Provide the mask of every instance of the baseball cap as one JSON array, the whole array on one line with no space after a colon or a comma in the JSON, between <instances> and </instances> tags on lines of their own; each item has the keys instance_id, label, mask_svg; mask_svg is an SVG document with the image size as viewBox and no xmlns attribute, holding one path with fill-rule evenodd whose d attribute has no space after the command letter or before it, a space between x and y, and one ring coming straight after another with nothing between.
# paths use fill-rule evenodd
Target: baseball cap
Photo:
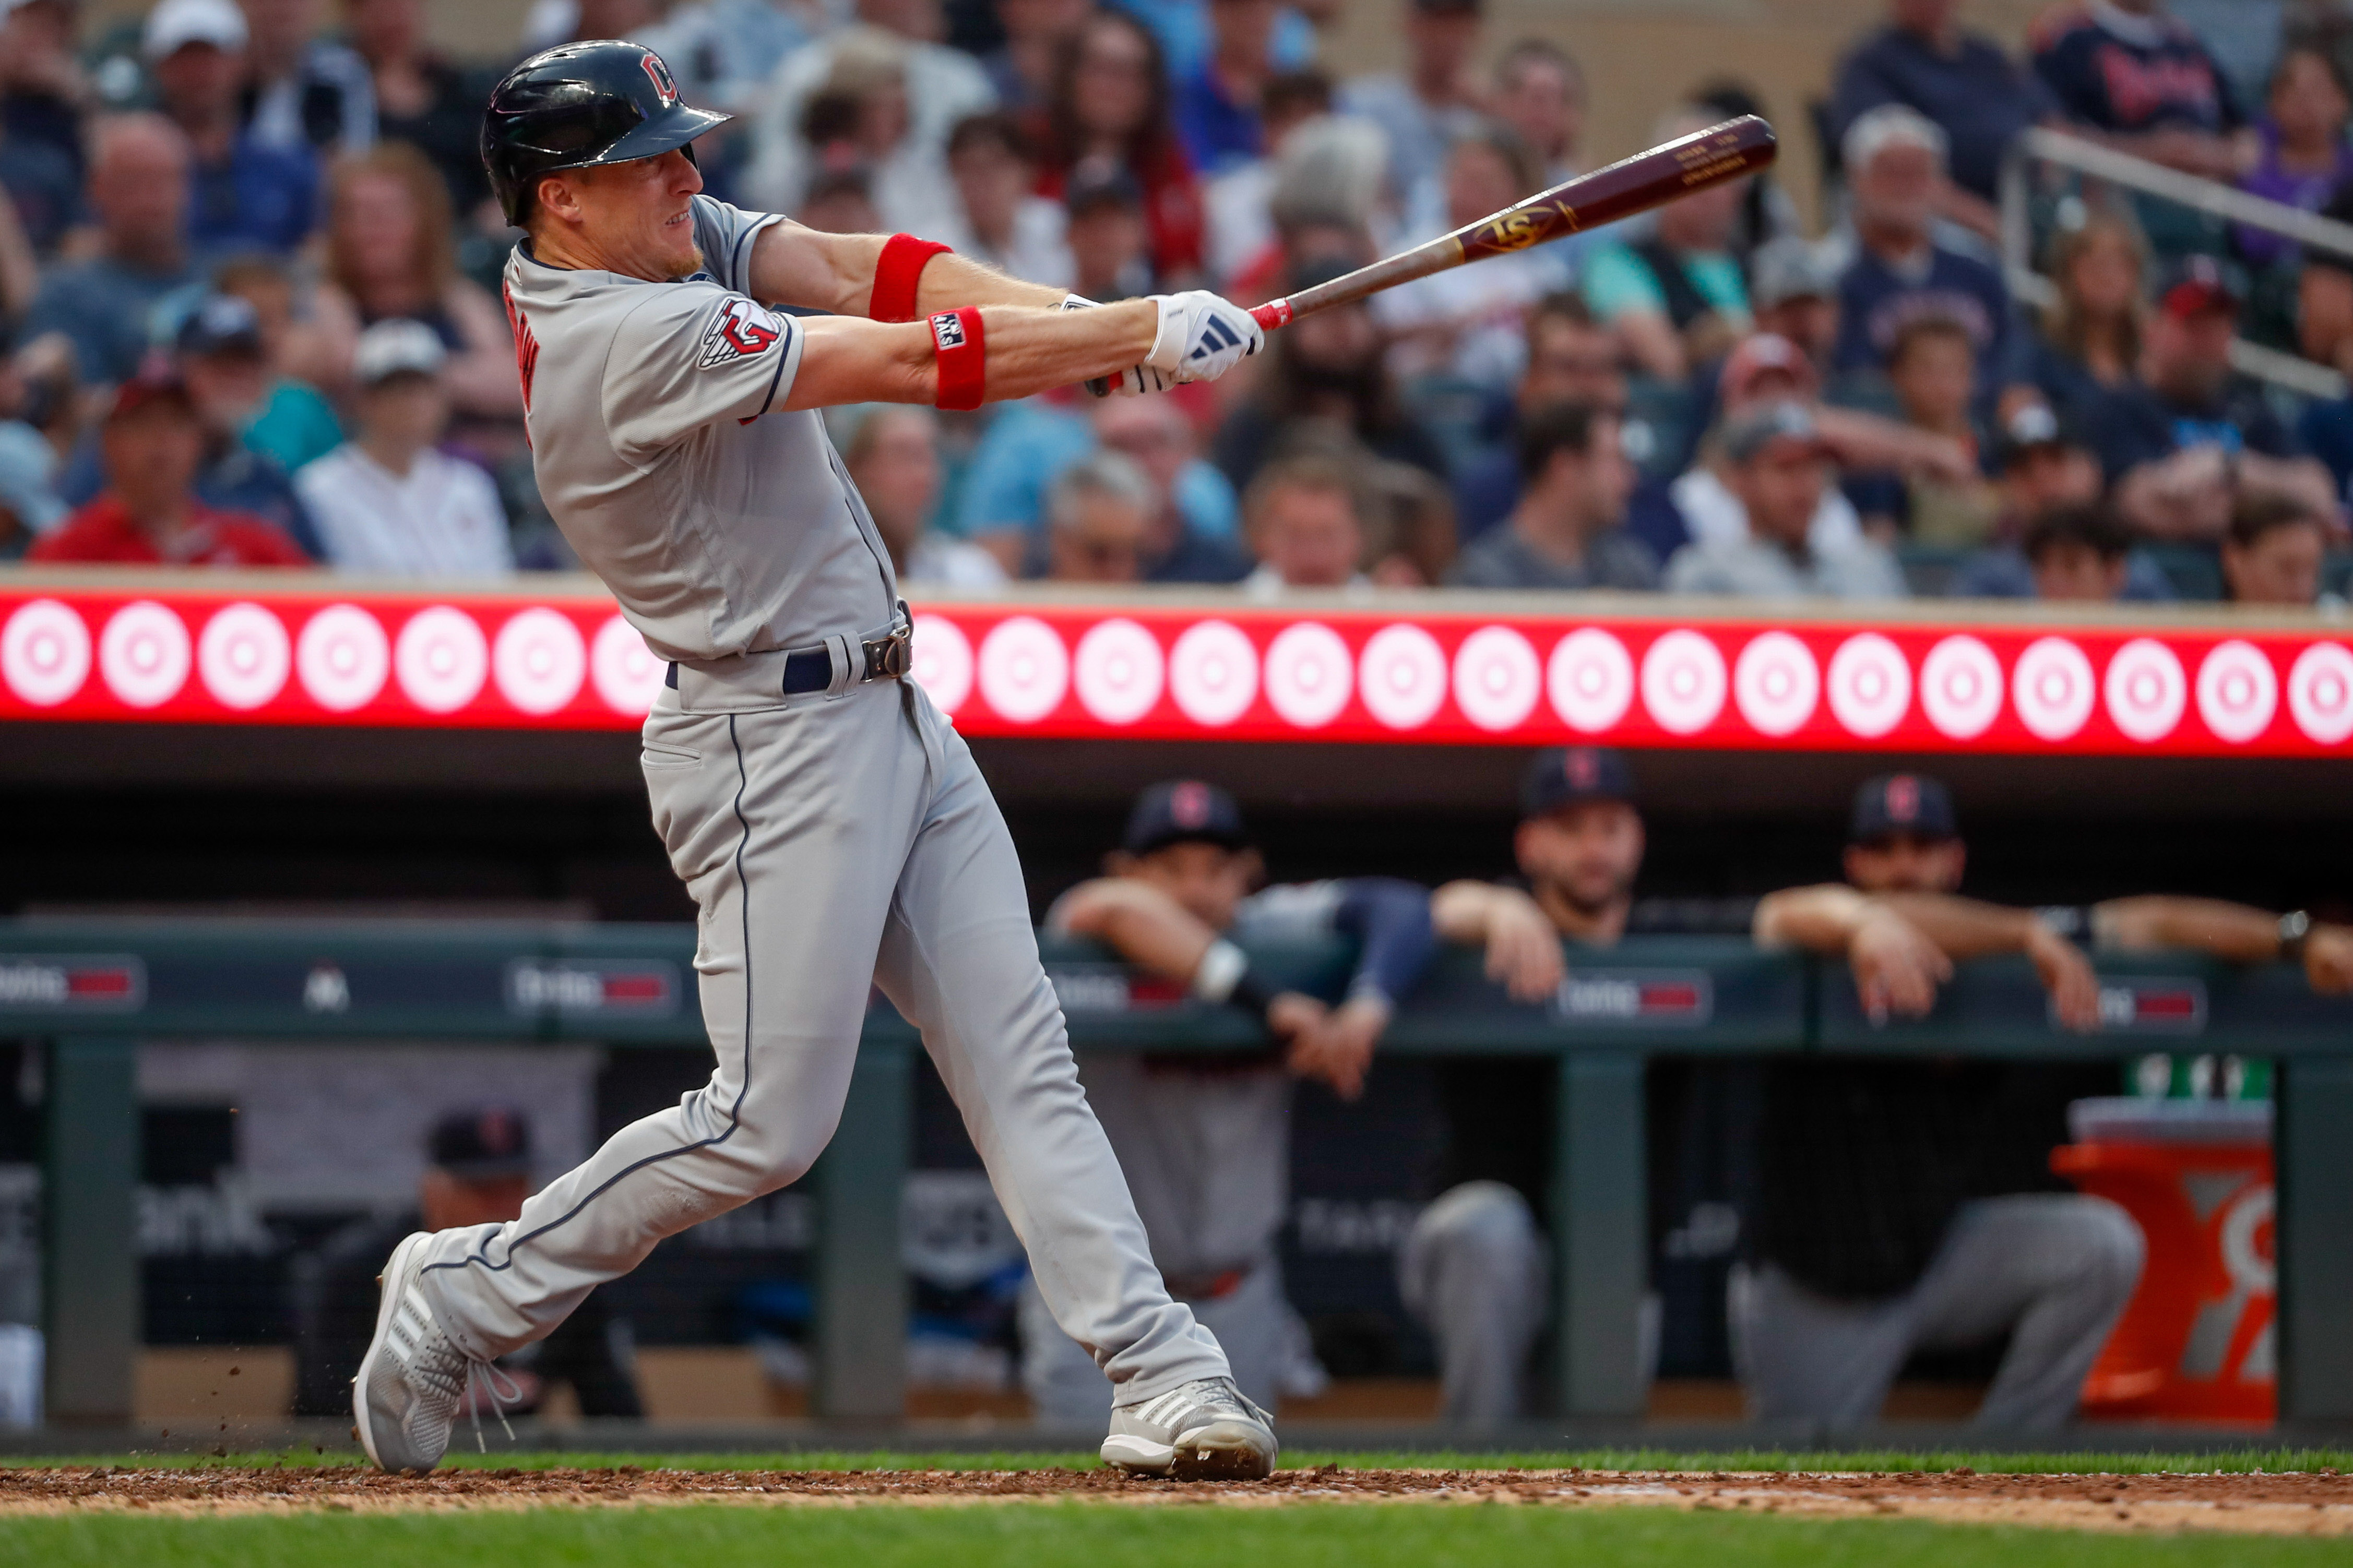
<instances>
[{"instance_id":1,"label":"baseball cap","mask_svg":"<svg viewBox=\"0 0 2353 1568\"><path fill-rule=\"evenodd\" d=\"M181 355L234 354L259 358L263 353L259 314L250 301L235 295L216 294L206 298L184 319L175 336L175 348Z\"/></svg>"},{"instance_id":2,"label":"baseball cap","mask_svg":"<svg viewBox=\"0 0 2353 1568\"><path fill-rule=\"evenodd\" d=\"M1958 837L1957 823L1949 794L1941 781L1911 773L1872 777L1859 788L1854 800L1848 837L1851 843L1868 843L1902 832L1930 841Z\"/></svg>"},{"instance_id":3,"label":"baseball cap","mask_svg":"<svg viewBox=\"0 0 2353 1568\"><path fill-rule=\"evenodd\" d=\"M1071 174L1065 191L1065 210L1074 217L1101 206L1115 205L1127 210L1141 211L1144 206L1143 192L1134 178L1124 166L1107 162L1088 161Z\"/></svg>"},{"instance_id":4,"label":"baseball cap","mask_svg":"<svg viewBox=\"0 0 2353 1568\"><path fill-rule=\"evenodd\" d=\"M244 48L248 39L248 28L242 11L232 0L161 0L148 15L142 32L142 52L150 61L163 61L188 43L207 43L226 51Z\"/></svg>"},{"instance_id":5,"label":"baseball cap","mask_svg":"<svg viewBox=\"0 0 2353 1568\"><path fill-rule=\"evenodd\" d=\"M1841 139L1840 151L1842 166L1850 177L1867 167L1881 153L1892 146L1912 146L1930 152L1941 163L1947 157L1948 139L1943 128L1915 109L1901 103L1886 103L1864 112L1852 122Z\"/></svg>"},{"instance_id":6,"label":"baseball cap","mask_svg":"<svg viewBox=\"0 0 2353 1568\"><path fill-rule=\"evenodd\" d=\"M1744 404L1751 398L1754 384L1766 375L1780 373L1795 381L1798 395L1811 396L1819 387L1819 376L1808 356L1787 338L1777 333L1756 333L1742 341L1726 358L1720 377L1720 395L1726 405Z\"/></svg>"},{"instance_id":7,"label":"baseball cap","mask_svg":"<svg viewBox=\"0 0 2353 1568\"><path fill-rule=\"evenodd\" d=\"M1636 790L1630 770L1620 752L1607 747L1547 748L1532 759L1522 783L1521 804L1523 820L1546 816L1567 805L1597 799L1633 804Z\"/></svg>"},{"instance_id":8,"label":"baseball cap","mask_svg":"<svg viewBox=\"0 0 2353 1568\"><path fill-rule=\"evenodd\" d=\"M2002 425L1999 444L1999 462L2005 468L2036 451L2056 447L2080 446L2084 444L2070 422L2064 421L2043 402L2022 403Z\"/></svg>"},{"instance_id":9,"label":"baseball cap","mask_svg":"<svg viewBox=\"0 0 2353 1568\"><path fill-rule=\"evenodd\" d=\"M2212 256L2196 253L2169 263L2161 275L2154 296L2162 310L2180 321L2219 310L2235 313L2244 302L2244 292L2232 269Z\"/></svg>"},{"instance_id":10,"label":"baseball cap","mask_svg":"<svg viewBox=\"0 0 2353 1568\"><path fill-rule=\"evenodd\" d=\"M110 422L128 416L154 403L175 400L183 408L193 408L186 387L176 369L161 353L151 353L134 374L119 384L105 418Z\"/></svg>"},{"instance_id":11,"label":"baseball cap","mask_svg":"<svg viewBox=\"0 0 2353 1568\"><path fill-rule=\"evenodd\" d=\"M1791 300L1804 298L1836 299L1841 269L1828 249L1796 236L1784 236L1757 248L1750 265L1755 280L1749 289L1752 307L1758 310L1770 310Z\"/></svg>"},{"instance_id":12,"label":"baseball cap","mask_svg":"<svg viewBox=\"0 0 2353 1568\"><path fill-rule=\"evenodd\" d=\"M1768 402L1738 414L1726 423L1722 439L1724 451L1734 463L1746 463L1776 442L1786 441L1800 444L1810 451L1819 451L1824 446L1818 426L1809 409L1801 403L1784 399Z\"/></svg>"},{"instance_id":13,"label":"baseball cap","mask_svg":"<svg viewBox=\"0 0 2353 1568\"><path fill-rule=\"evenodd\" d=\"M399 374L438 374L447 362L447 352L438 337L424 323L411 320L390 320L373 324L362 332L353 351L353 375L359 384L371 387Z\"/></svg>"},{"instance_id":14,"label":"baseball cap","mask_svg":"<svg viewBox=\"0 0 2353 1568\"><path fill-rule=\"evenodd\" d=\"M479 1180L529 1173L533 1165L529 1123L520 1110L509 1105L484 1105L447 1114L435 1123L427 1140L429 1163L461 1180Z\"/></svg>"},{"instance_id":15,"label":"baseball cap","mask_svg":"<svg viewBox=\"0 0 2353 1568\"><path fill-rule=\"evenodd\" d=\"M0 506L12 513L26 531L37 534L49 531L66 515L69 509L55 492L53 484L57 464L56 455L45 438L31 426L18 420L0 421Z\"/></svg>"},{"instance_id":16,"label":"baseball cap","mask_svg":"<svg viewBox=\"0 0 2353 1568\"><path fill-rule=\"evenodd\" d=\"M1238 804L1228 791L1198 780L1177 780L1153 784L1141 793L1133 806L1121 842L1124 852L1140 857L1178 842L1207 842L1235 850L1249 847L1250 841Z\"/></svg>"}]
</instances>

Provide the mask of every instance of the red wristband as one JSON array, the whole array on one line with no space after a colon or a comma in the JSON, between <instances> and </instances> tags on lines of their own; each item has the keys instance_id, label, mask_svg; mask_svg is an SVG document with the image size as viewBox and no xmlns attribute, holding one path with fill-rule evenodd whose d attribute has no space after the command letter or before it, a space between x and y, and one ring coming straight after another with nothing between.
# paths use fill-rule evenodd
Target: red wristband
<instances>
[{"instance_id":1,"label":"red wristband","mask_svg":"<svg viewBox=\"0 0 2353 1568\"><path fill-rule=\"evenodd\" d=\"M907 322L918 319L917 290L922 271L934 256L952 249L947 246L900 232L887 239L877 264L870 303L870 319L881 322Z\"/></svg>"},{"instance_id":2,"label":"red wristband","mask_svg":"<svg viewBox=\"0 0 2353 1568\"><path fill-rule=\"evenodd\" d=\"M935 406L947 411L971 411L982 406L985 388L985 352L982 316L978 307L966 307L955 311L933 315L929 320L935 344L937 380Z\"/></svg>"}]
</instances>

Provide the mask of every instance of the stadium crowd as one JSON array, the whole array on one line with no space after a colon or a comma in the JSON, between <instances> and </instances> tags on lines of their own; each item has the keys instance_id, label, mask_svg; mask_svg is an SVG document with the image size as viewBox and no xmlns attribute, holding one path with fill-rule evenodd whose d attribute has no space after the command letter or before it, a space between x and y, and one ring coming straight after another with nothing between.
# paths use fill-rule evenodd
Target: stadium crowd
<instances>
[{"instance_id":1,"label":"stadium crowd","mask_svg":"<svg viewBox=\"0 0 2353 1568\"><path fill-rule=\"evenodd\" d=\"M1295 324L1237 375L1160 399L1093 401L1078 389L964 416L838 410L834 433L886 523L906 579L974 593L1012 578L1239 584L1250 595L1357 584L1624 590L1870 600L1915 594L2333 605L2353 461L2353 397L2299 395L2242 374L2243 342L2303 358L2307 389L2353 367L2353 261L2130 191L2041 174L2029 185L2051 302L2015 299L1995 247L2005 151L2038 123L2307 211L2352 219L2353 18L2332 0L2062 3L2011 53L1958 26L1956 0L1888 0L1883 26L1852 44L1811 127L1829 180L1820 236L1769 176L1705 192L1644 218L1430 279ZM66 0L0 0L0 559L273 564L467 579L573 563L533 486L498 274L510 244L473 148L480 104L505 61L450 59L428 37L421 1L167 0L109 32ZM1499 36L1476 0L1407 0L1402 72L1337 80L1316 63L1333 0L540 0L515 56L571 38L625 35L659 52L691 100L739 116L702 148L712 194L828 229L907 230L1094 300L1204 284L1256 303L1473 220L1588 165L1584 68L1552 40ZM1726 79L1659 109L1661 139L1755 108L1750 89Z\"/></svg>"}]
</instances>

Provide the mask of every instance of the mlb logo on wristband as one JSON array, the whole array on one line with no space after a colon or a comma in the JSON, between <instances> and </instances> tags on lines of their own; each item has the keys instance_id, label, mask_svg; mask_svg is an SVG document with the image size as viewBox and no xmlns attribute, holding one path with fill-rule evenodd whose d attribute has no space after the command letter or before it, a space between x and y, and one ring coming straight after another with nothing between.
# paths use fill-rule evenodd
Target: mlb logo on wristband
<instances>
[{"instance_id":1,"label":"mlb logo on wristband","mask_svg":"<svg viewBox=\"0 0 2353 1568\"><path fill-rule=\"evenodd\" d=\"M964 346L966 341L964 326L957 312L932 315L930 321L934 335L936 350L943 353Z\"/></svg>"}]
</instances>

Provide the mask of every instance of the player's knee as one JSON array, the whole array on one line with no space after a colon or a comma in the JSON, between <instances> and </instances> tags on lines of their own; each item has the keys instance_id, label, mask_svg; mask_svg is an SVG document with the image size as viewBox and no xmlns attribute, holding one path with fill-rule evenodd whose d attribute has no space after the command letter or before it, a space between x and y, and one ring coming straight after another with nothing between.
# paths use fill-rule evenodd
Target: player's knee
<instances>
[{"instance_id":1,"label":"player's knee","mask_svg":"<svg viewBox=\"0 0 2353 1568\"><path fill-rule=\"evenodd\" d=\"M1515 1280L1527 1270L1541 1247L1532 1215L1524 1198L1509 1185L1489 1180L1463 1184L1443 1194L1418 1217L1409 1245L1440 1272L1458 1279L1465 1276L1500 1281Z\"/></svg>"},{"instance_id":2,"label":"player's knee","mask_svg":"<svg viewBox=\"0 0 2353 1568\"><path fill-rule=\"evenodd\" d=\"M2140 1227L2126 1210L2107 1199L2085 1195L2074 1200L2077 1206L2072 1216L2080 1279L2119 1307L2132 1296L2140 1278L2146 1258L2146 1241Z\"/></svg>"}]
</instances>

